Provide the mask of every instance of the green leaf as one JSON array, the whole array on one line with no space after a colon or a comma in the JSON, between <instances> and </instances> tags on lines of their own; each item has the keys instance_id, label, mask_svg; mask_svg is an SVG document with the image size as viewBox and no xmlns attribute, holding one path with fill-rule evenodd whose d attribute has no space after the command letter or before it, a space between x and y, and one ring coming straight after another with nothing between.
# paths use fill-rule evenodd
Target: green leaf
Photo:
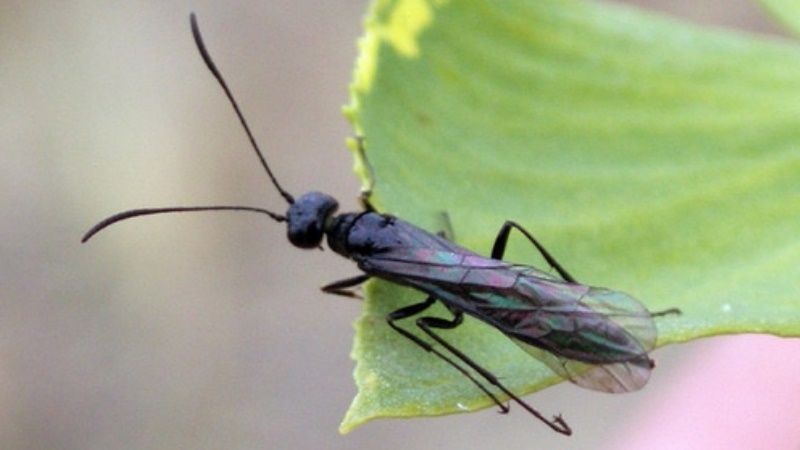
<instances>
[{"instance_id":1,"label":"green leaf","mask_svg":"<svg viewBox=\"0 0 800 450\"><path fill-rule=\"evenodd\" d=\"M796 34L800 33L800 0L759 0L766 10L782 23L790 30Z\"/></svg>"},{"instance_id":2,"label":"green leaf","mask_svg":"<svg viewBox=\"0 0 800 450\"><path fill-rule=\"evenodd\" d=\"M528 227L578 280L631 293L653 310L679 306L684 315L658 319L659 345L726 333L768 333L785 336L800 336L800 50L796 43L704 28L610 4L565 0L532 0L433 2L422 0L375 1L368 17L348 113L358 133L366 136L367 154L376 174L374 202L379 209L435 231L437 211L449 212L458 242L487 255L502 221L510 218ZM364 312L357 324L353 354L359 391L340 429L345 433L372 418L446 414L491 406L482 393L456 371L393 332L383 320L388 311L422 300L422 294L379 281L369 284ZM560 381L551 372L490 326L470 318L462 328L448 332L446 338L522 395ZM514 237L507 255L508 260L546 267L526 240Z\"/></svg>"}]
</instances>

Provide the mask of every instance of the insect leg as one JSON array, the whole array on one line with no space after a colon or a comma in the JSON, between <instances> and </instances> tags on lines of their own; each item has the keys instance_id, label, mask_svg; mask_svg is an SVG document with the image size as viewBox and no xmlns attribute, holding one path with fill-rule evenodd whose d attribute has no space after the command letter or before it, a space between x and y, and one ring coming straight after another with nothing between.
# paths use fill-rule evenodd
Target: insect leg
<instances>
[{"instance_id":1,"label":"insect leg","mask_svg":"<svg viewBox=\"0 0 800 450\"><path fill-rule=\"evenodd\" d=\"M682 311L678 308L670 308L668 309L654 312L650 313L651 318L652 317L657 317L674 314L677 315L681 315Z\"/></svg>"},{"instance_id":2,"label":"insect leg","mask_svg":"<svg viewBox=\"0 0 800 450\"><path fill-rule=\"evenodd\" d=\"M535 409L514 394L499 381L496 376L476 363L470 358L459 350L450 344L432 330L432 328L445 329L452 329L460 325L463 320L463 312L451 310L454 316L452 320L447 320L435 317L424 317L417 319L416 323L423 331L483 377L484 378L503 392L510 398L552 429L557 432L566 435L571 435L571 429L560 415L555 416L550 420L546 418Z\"/></svg>"},{"instance_id":3,"label":"insect leg","mask_svg":"<svg viewBox=\"0 0 800 450\"><path fill-rule=\"evenodd\" d=\"M435 303L436 299L430 296L423 302L401 308L387 315L386 319L390 327L428 352L432 353L460 372L471 381L493 401L500 409L501 414L509 411L508 407L504 404L468 371L452 359L439 351L427 342L408 331L398 326L395 322L415 315L420 313Z\"/></svg>"},{"instance_id":4,"label":"insect leg","mask_svg":"<svg viewBox=\"0 0 800 450\"><path fill-rule=\"evenodd\" d=\"M445 211L439 211L440 219L440 223L441 229L435 234L452 242L455 238L451 220L449 214Z\"/></svg>"},{"instance_id":5,"label":"insect leg","mask_svg":"<svg viewBox=\"0 0 800 450\"><path fill-rule=\"evenodd\" d=\"M363 136L358 135L354 138L356 141L356 150L367 170L368 174L367 186L362 188L359 196L359 200L366 211L372 212L376 211L370 200L375 183L375 175L374 170L367 158L366 155Z\"/></svg>"},{"instance_id":6,"label":"insect leg","mask_svg":"<svg viewBox=\"0 0 800 450\"><path fill-rule=\"evenodd\" d=\"M333 282L321 287L321 290L326 293L359 299L363 298L351 289L350 289L363 283L368 280L371 276L364 274Z\"/></svg>"},{"instance_id":7,"label":"insect leg","mask_svg":"<svg viewBox=\"0 0 800 450\"><path fill-rule=\"evenodd\" d=\"M515 222L511 221L506 221L498 234L492 249L491 257L494 259L502 259L506 248L508 238L511 230L515 228L519 231L537 248L544 258L561 276L564 280L573 283L578 283L531 234L521 226Z\"/></svg>"}]
</instances>

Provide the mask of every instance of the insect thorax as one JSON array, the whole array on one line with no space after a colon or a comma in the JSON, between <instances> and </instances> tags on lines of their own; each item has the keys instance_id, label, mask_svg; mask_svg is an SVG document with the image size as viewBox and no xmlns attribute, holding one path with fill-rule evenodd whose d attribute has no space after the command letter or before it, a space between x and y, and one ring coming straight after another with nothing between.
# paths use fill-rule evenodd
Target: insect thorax
<instances>
[{"instance_id":1,"label":"insect thorax","mask_svg":"<svg viewBox=\"0 0 800 450\"><path fill-rule=\"evenodd\" d=\"M346 257L363 256L368 256L402 244L398 238L394 225L395 221L394 217L373 212L364 213L346 213L335 217L326 229L329 247L334 251Z\"/></svg>"}]
</instances>

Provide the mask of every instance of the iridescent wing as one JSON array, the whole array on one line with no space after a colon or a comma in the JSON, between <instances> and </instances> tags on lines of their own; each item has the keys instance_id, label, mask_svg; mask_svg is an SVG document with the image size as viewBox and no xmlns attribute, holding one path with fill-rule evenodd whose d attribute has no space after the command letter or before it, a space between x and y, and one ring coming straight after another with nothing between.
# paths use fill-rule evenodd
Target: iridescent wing
<instances>
[{"instance_id":1,"label":"iridescent wing","mask_svg":"<svg viewBox=\"0 0 800 450\"><path fill-rule=\"evenodd\" d=\"M507 335L524 350L546 364L559 375L585 388L614 393L636 391L646 384L653 366L647 353L655 347L656 329L649 311L631 296L620 292L541 277L541 271L523 266L516 266L511 270L520 274L512 287L500 287L482 292L475 288L468 296L482 302L476 306L481 318L493 325Z\"/></svg>"},{"instance_id":2,"label":"iridescent wing","mask_svg":"<svg viewBox=\"0 0 800 450\"><path fill-rule=\"evenodd\" d=\"M602 288L589 287L574 303L570 302L558 308L546 308L539 320L529 320L535 331L522 323L502 330L524 350L546 364L558 374L585 388L613 393L631 392L642 388L648 381L653 364L647 353L655 347L656 329L650 313L638 301L626 294Z\"/></svg>"},{"instance_id":3,"label":"iridescent wing","mask_svg":"<svg viewBox=\"0 0 800 450\"><path fill-rule=\"evenodd\" d=\"M433 249L423 247L401 248L374 255L359 264L365 271L424 291L459 309L496 327L527 352L544 363L561 376L585 388L614 393L636 391L645 385L653 366L647 353L655 347L656 331L652 317L645 307L627 294L606 289L565 282L537 269L482 257L446 241Z\"/></svg>"}]
</instances>

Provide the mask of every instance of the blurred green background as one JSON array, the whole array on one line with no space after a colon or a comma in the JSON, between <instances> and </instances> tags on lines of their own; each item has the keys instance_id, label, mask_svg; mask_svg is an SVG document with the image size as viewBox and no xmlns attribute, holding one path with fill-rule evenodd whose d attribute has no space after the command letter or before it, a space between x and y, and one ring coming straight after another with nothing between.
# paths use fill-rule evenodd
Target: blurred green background
<instances>
[{"instance_id":1,"label":"blurred green background","mask_svg":"<svg viewBox=\"0 0 800 450\"><path fill-rule=\"evenodd\" d=\"M206 204L251 204L281 210L284 206L260 169L225 98L197 55L188 28L188 11L196 11L211 52L234 91L281 182L294 193L317 188L337 196L345 210L357 208L358 184L344 140L352 132L339 110L345 104L366 0L327 2L270 0L258 2L0 2L0 111L2 159L0 182L0 256L0 448L118 449L225 448L493 448L595 448L625 439L626 419L659 408L655 400L687 357L713 344L713 340L658 351L659 369L647 390L632 396L605 396L563 384L528 398L542 411L562 411L578 434L568 440L547 431L518 410L502 417L492 411L434 419L374 422L343 438L335 431L355 391L349 351L358 302L320 294L318 285L354 274L356 269L330 252L300 252L285 241L285 229L263 217L220 213L140 219L115 226L82 247L77 240L93 222L120 210L135 207ZM765 33L779 33L756 7L745 0L709 1L649 0L636 3L701 22Z\"/></svg>"}]
</instances>

